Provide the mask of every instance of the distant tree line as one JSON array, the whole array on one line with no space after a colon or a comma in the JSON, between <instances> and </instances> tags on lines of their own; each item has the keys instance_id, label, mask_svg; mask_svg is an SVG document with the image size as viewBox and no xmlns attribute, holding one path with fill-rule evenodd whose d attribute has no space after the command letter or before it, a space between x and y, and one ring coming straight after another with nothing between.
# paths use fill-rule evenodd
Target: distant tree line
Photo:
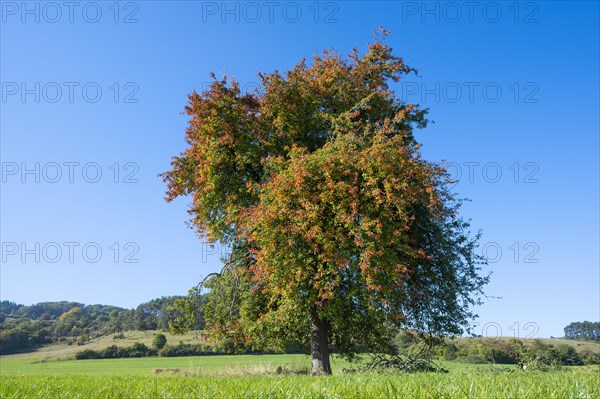
<instances>
[{"instance_id":1,"label":"distant tree line","mask_svg":"<svg viewBox=\"0 0 600 399\"><path fill-rule=\"evenodd\" d=\"M557 367L566 366L595 365L600 364L600 352L590 349L589 345L584 347L581 343L574 344L549 342L538 339L531 340L473 337L468 338L454 339L446 338L434 345L425 348L429 356L433 359L475 364L514 364L528 370L545 370ZM395 337L395 343L399 354L408 357L412 354L424 351L424 342L418 335L408 332L404 332Z\"/></svg>"},{"instance_id":2,"label":"distant tree line","mask_svg":"<svg viewBox=\"0 0 600 399\"><path fill-rule=\"evenodd\" d=\"M565 335L565 339L579 340L583 340L600 341L600 322L582 321L584 322L573 322L568 325L564 328Z\"/></svg>"},{"instance_id":3,"label":"distant tree line","mask_svg":"<svg viewBox=\"0 0 600 399\"><path fill-rule=\"evenodd\" d=\"M539 340L535 340L528 342L516 339L504 340L489 338L470 338L448 343L437 348L434 356L439 359L456 361L464 363L485 364L516 364L531 370L562 366L574 366L600 364L600 353L585 349L578 351L574 346L567 344L560 344L556 345Z\"/></svg>"},{"instance_id":4,"label":"distant tree line","mask_svg":"<svg viewBox=\"0 0 600 399\"><path fill-rule=\"evenodd\" d=\"M176 296L169 296L155 299L141 304L134 309L127 309L115 306L101 305L86 305L82 303L65 301L57 302L43 302L28 306L6 300L0 301L0 354L7 354L31 351L42 345L60 342L71 344L83 344L98 337L109 334L120 335L128 331L168 330L170 321L174 320L178 315L178 310L171 310L176 301L182 297ZM202 330L204 326L203 312L200 312L194 323L194 330Z\"/></svg>"},{"instance_id":5,"label":"distant tree line","mask_svg":"<svg viewBox=\"0 0 600 399\"><path fill-rule=\"evenodd\" d=\"M560 344L556 345L539 340L525 341L515 339L479 338L443 339L435 345L429 345L418 335L407 331L397 335L394 340L397 358L410 359L420 353L421 359L440 360L448 360L461 363L484 364L514 364L525 370L550 370L564 366L600 365L600 354L589 349L577 350L573 344ZM185 344L181 341L175 345L168 344L165 336L159 333L155 337L151 348L140 342L125 347L112 345L100 350L85 349L76 353L75 358L79 360L86 359L132 358L156 356L165 357L222 355L231 354L244 354L277 353L272 350L265 351L247 346L236 345L232 342L215 346L204 344ZM298 353L300 347L287 347L285 353Z\"/></svg>"},{"instance_id":6,"label":"distant tree line","mask_svg":"<svg viewBox=\"0 0 600 399\"><path fill-rule=\"evenodd\" d=\"M122 347L116 345L112 345L100 350L87 349L80 351L75 354L75 359L79 360L96 359L125 358L134 358L155 356L166 357L197 356L225 355L232 354L253 354L276 353L272 351L256 350L249 346L237 346L231 343L226 345L212 346L205 344L187 344L180 342L176 345L170 345L166 344L160 348L153 344L152 348L142 343L137 342L130 346Z\"/></svg>"},{"instance_id":7,"label":"distant tree line","mask_svg":"<svg viewBox=\"0 0 600 399\"><path fill-rule=\"evenodd\" d=\"M0 302L0 354L7 354L31 351L42 345L59 342L81 345L101 336L111 334L118 338L128 331L169 330L173 323L182 317L181 296L168 296L151 300L131 309L105 305L87 305L76 302L43 302L28 306L5 300ZM506 363L515 364L520 362L571 365L600 363L600 354L586 350L578 352L571 346L565 345L551 346L540 341L530 345L485 339L449 341L435 348L432 354L435 358L473 363ZM145 349L138 345L134 348L118 348L110 347L96 353L86 352L78 358L136 357L145 356L183 356L240 353L260 353L256 348L225 340L214 346L183 344L177 345L154 344L152 348ZM600 341L600 322L572 322L565 329L565 339ZM189 320L191 330L201 330L205 329L204 306L207 302L207 295L195 295L197 311L193 320ZM395 341L400 353L408 353L418 346L411 334L400 334ZM297 353L303 350L298 344L285 347L285 352Z\"/></svg>"}]
</instances>

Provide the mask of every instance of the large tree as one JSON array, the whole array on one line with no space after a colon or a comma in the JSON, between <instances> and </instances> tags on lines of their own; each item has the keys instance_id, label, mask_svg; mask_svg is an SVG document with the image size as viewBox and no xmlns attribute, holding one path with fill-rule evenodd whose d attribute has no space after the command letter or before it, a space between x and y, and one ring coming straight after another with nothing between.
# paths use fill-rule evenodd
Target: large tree
<instances>
[{"instance_id":1,"label":"large tree","mask_svg":"<svg viewBox=\"0 0 600 399\"><path fill-rule=\"evenodd\" d=\"M210 281L211 295L206 311L206 320L212 334L259 347L304 343L310 348L314 373L330 373L329 350L348 356L364 350L389 351L390 335L399 328L410 328L428 334L460 334L473 314L470 310L487 279L477 274L483 260L474 253L478 236L471 237L468 224L458 216L459 202L449 190L449 178L442 166L423 160L412 129L426 127L426 110L398 99L389 84L414 71L385 44L385 30L362 55L355 49L346 59L331 50L314 57L311 64L303 60L284 75L277 72L259 75L262 87L253 93L242 93L237 81L217 78L205 93L191 93L186 111L191 118L185 135L189 147L172 161L172 169L163 175L168 184L167 201L191 193L191 220L202 237L231 245L234 250L222 272Z\"/></svg>"}]
</instances>

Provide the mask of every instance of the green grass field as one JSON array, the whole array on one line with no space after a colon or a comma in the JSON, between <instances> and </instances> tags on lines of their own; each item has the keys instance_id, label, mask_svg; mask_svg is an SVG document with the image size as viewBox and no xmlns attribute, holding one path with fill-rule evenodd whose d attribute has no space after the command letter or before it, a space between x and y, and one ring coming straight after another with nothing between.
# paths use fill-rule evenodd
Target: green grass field
<instances>
[{"instance_id":1,"label":"green grass field","mask_svg":"<svg viewBox=\"0 0 600 399\"><path fill-rule=\"evenodd\" d=\"M600 386L597 370L586 369L569 370L546 373L486 373L460 372L445 374L415 374L398 376L368 375L336 375L328 377L294 376L259 376L215 377L155 376L148 375L134 376L67 375L53 376L31 375L0 375L0 397L5 398L204 398L425 398L429 399L442 398L545 398L600 398Z\"/></svg>"},{"instance_id":2,"label":"green grass field","mask_svg":"<svg viewBox=\"0 0 600 399\"><path fill-rule=\"evenodd\" d=\"M0 375L20 375L25 374L33 376L41 375L46 376L68 375L129 376L152 375L153 370L160 368L165 369L178 368L183 371L190 371L196 375L243 372L245 370L273 368L274 369L278 366L285 366L289 368L297 368L310 365L310 358L305 355L232 355L226 356L180 357L156 357L121 359L74 360L60 361L41 361L26 357L0 358ZM339 369L347 367L348 363L336 358L334 365Z\"/></svg>"},{"instance_id":3,"label":"green grass field","mask_svg":"<svg viewBox=\"0 0 600 399\"><path fill-rule=\"evenodd\" d=\"M307 355L255 355L91 360L41 361L33 356L0 357L0 398L226 398L512 398L600 398L600 367L572 367L550 372L522 372L514 366L496 367L446 363L450 373L444 374L424 373L404 375L386 375L368 374L344 375L339 372L349 364L334 358L334 376L316 377L304 375L264 375L280 366L288 370L305 368L311 363ZM168 370L156 376L155 369Z\"/></svg>"}]
</instances>

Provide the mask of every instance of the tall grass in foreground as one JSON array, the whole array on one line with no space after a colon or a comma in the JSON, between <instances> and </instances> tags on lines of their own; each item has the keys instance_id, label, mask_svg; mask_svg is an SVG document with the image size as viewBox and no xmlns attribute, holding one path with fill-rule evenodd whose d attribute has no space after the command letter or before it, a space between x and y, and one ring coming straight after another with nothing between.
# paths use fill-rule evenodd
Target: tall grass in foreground
<instances>
[{"instance_id":1,"label":"tall grass in foreground","mask_svg":"<svg viewBox=\"0 0 600 399\"><path fill-rule=\"evenodd\" d=\"M54 376L0 375L0 397L4 399L15 398L122 398L126 399L135 398L284 398L425 398L429 399L454 398L500 399L559 398L595 399L600 397L600 369L588 367L550 372L494 372L434 374L427 373L404 375L380 375L374 374L336 375L327 377L293 376L189 377L177 376Z\"/></svg>"}]
</instances>

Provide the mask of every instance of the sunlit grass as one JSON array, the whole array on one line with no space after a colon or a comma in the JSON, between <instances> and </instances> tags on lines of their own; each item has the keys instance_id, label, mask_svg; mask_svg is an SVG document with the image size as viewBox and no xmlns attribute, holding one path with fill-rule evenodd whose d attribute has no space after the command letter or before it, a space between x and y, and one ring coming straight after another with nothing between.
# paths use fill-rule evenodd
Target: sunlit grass
<instances>
[{"instance_id":1,"label":"sunlit grass","mask_svg":"<svg viewBox=\"0 0 600 399\"><path fill-rule=\"evenodd\" d=\"M596 369L570 369L553 372L543 372L488 373L459 372L444 374L416 374L395 376L387 375L338 375L327 377L297 376L238 376L234 377L152 376L58 376L0 375L0 397L5 398L243 398L390 398L398 397L413 398L523 398L600 398L600 381Z\"/></svg>"},{"instance_id":2,"label":"sunlit grass","mask_svg":"<svg viewBox=\"0 0 600 399\"><path fill-rule=\"evenodd\" d=\"M524 372L513 366L482 366L451 363L444 365L451 371L446 374L424 373L400 375L356 374L345 375L339 372L350 365L337 359L334 364L334 376L318 377L294 374L306 371L311 362L306 355L245 355L241 356L217 356L174 358L117 359L32 363L28 360L16 358L0 359L0 398L7 398L230 398L454 398L511 398L566 398L591 399L600 397L600 367L567 367L551 372Z\"/></svg>"}]
</instances>

